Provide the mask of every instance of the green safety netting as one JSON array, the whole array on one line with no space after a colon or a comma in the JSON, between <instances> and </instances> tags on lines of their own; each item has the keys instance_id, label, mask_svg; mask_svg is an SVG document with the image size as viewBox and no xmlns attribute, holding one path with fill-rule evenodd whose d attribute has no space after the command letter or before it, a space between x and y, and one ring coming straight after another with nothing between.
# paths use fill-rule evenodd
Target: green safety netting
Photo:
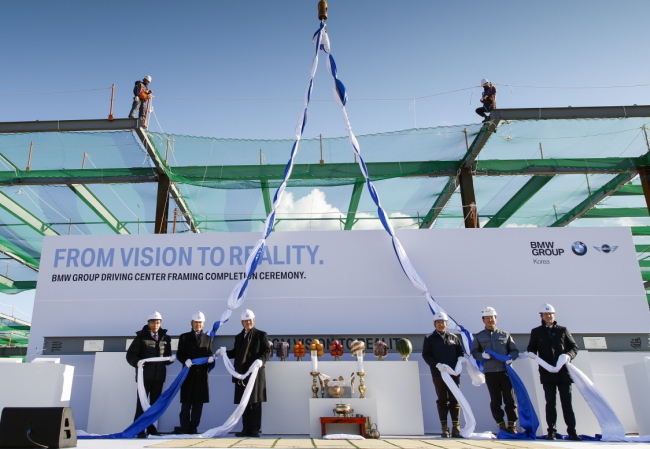
<instances>
[{"instance_id":1,"label":"green safety netting","mask_svg":"<svg viewBox=\"0 0 650 449\"><path fill-rule=\"evenodd\" d=\"M170 203L168 232L192 232L180 210L185 206L200 232L260 232L281 179L294 141L231 139L145 132L156 154L154 161L134 131L0 134L0 271L9 281L0 284L0 292L18 292L35 284L43 236L65 234L154 233L159 169L173 181L183 204ZM635 168L650 164L645 126L650 124L650 118L535 120L502 122L480 151L474 165L474 188L481 227L632 225L637 245L650 245L650 220ZM464 213L455 179L467 156L488 132L488 126L476 124L417 129L358 136L360 148L383 205L396 228L464 227ZM347 137L302 140L285 196L277 215L275 231L381 229L376 209L367 191ZM649 248L639 249L640 264L650 255Z\"/></svg>"}]
</instances>

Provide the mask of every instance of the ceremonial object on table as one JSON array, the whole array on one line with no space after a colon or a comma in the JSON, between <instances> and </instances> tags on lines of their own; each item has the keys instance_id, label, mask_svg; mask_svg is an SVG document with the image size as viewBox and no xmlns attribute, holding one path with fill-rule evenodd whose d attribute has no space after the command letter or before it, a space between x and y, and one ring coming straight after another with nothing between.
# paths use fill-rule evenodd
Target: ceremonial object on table
<instances>
[{"instance_id":1,"label":"ceremonial object on table","mask_svg":"<svg viewBox=\"0 0 650 449\"><path fill-rule=\"evenodd\" d=\"M276 343L275 347L276 351L276 355L283 361L289 356L289 345L287 342L281 341L277 343Z\"/></svg>"},{"instance_id":2,"label":"ceremonial object on table","mask_svg":"<svg viewBox=\"0 0 650 449\"><path fill-rule=\"evenodd\" d=\"M380 340L377 340L374 345L373 352L373 354L377 357L379 361L381 361L386 357L388 352L388 348L386 343Z\"/></svg>"}]
</instances>

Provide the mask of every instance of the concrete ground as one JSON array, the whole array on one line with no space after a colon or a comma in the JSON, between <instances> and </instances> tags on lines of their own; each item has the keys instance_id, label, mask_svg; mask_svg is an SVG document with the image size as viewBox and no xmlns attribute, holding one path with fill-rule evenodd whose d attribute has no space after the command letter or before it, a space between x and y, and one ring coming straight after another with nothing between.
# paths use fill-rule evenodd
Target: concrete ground
<instances>
[{"instance_id":1,"label":"concrete ground","mask_svg":"<svg viewBox=\"0 0 650 449\"><path fill-rule=\"evenodd\" d=\"M624 445L636 447L650 447L650 443L616 443L555 441L479 440L445 439L431 436L407 438L401 437L388 437L377 440L370 439L362 440L334 440L312 439L302 436L266 436L262 438L244 438L188 439L168 440L164 439L102 440L78 440L78 448L85 449L133 449L156 448L231 448L256 449L407 449L551 449L547 447L567 449L619 449Z\"/></svg>"}]
</instances>

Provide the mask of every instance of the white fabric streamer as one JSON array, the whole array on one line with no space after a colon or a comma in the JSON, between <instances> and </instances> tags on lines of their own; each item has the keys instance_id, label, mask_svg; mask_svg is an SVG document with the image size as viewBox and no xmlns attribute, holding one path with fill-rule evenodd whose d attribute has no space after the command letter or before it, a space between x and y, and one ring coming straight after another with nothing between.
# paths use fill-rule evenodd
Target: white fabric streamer
<instances>
[{"instance_id":1,"label":"white fabric streamer","mask_svg":"<svg viewBox=\"0 0 650 449\"><path fill-rule=\"evenodd\" d=\"M231 415L223 425L211 429L199 435L164 435L156 436L150 435L149 438L170 439L205 438L216 438L228 434L237 423L241 417L248 403L259 369L264 364L260 359L256 360L245 374L238 374L229 359L225 356L226 352L226 347L221 347L215 354L215 358L221 356L227 371L234 377L242 380L248 377L248 381L242 397L239 404Z\"/></svg>"},{"instance_id":2,"label":"white fabric streamer","mask_svg":"<svg viewBox=\"0 0 650 449\"><path fill-rule=\"evenodd\" d=\"M463 412L465 419L465 425L460 431L462 438L473 439L493 439L497 437L490 432L474 433L476 425L476 421L468 402L450 375L456 376L461 374L462 368L462 364L468 362L464 357L459 357L455 370L447 365L441 363L437 366L445 383L459 403Z\"/></svg>"},{"instance_id":3,"label":"white fabric streamer","mask_svg":"<svg viewBox=\"0 0 650 449\"><path fill-rule=\"evenodd\" d=\"M613 409L609 403L591 380L579 369L570 363L570 357L565 354L560 355L556 366L552 366L534 354L522 353L519 358L529 356L534 359L543 368L550 372L557 373L565 365L574 383L594 414L601 428L602 437L601 441L610 442L650 442L650 435L635 437L626 437L623 425Z\"/></svg>"},{"instance_id":4,"label":"white fabric streamer","mask_svg":"<svg viewBox=\"0 0 650 449\"><path fill-rule=\"evenodd\" d=\"M155 357L141 360L143 362L145 362L137 367L137 391L141 406L143 411L147 411L150 407L150 405L144 385L143 374L143 370L144 363L152 362L164 362L172 360L175 360L175 357Z\"/></svg>"}]
</instances>

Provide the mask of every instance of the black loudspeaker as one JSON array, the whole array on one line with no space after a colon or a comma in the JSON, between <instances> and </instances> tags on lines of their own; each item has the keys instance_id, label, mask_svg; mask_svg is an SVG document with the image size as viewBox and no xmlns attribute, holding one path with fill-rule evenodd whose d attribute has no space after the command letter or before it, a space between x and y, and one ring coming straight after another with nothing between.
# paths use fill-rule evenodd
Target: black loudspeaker
<instances>
[{"instance_id":1,"label":"black loudspeaker","mask_svg":"<svg viewBox=\"0 0 650 449\"><path fill-rule=\"evenodd\" d=\"M77 439L72 409L68 407L53 407L49 408L31 407L18 408L12 407L7 407L2 410L0 421L0 448L38 448L42 447L55 448L77 447Z\"/></svg>"}]
</instances>

